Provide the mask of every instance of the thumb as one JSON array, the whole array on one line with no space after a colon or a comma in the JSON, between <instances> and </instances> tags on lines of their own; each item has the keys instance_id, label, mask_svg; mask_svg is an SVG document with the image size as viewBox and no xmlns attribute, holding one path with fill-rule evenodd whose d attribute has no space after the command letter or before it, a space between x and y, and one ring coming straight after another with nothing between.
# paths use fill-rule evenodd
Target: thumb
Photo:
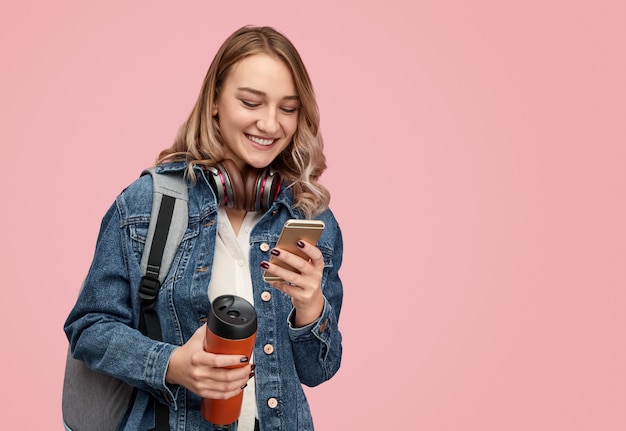
<instances>
[{"instance_id":1,"label":"thumb","mask_svg":"<svg viewBox=\"0 0 626 431\"><path fill-rule=\"evenodd\" d=\"M188 341L188 344L200 344L200 346L203 346L204 339L206 334L206 324L203 324L203 325L199 327Z\"/></svg>"}]
</instances>

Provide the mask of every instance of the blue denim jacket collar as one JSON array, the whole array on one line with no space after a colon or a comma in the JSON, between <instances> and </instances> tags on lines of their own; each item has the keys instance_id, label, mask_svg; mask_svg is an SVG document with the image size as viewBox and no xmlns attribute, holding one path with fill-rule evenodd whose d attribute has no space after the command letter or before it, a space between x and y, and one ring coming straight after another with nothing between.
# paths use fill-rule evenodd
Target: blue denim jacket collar
<instances>
[{"instance_id":1,"label":"blue denim jacket collar","mask_svg":"<svg viewBox=\"0 0 626 431\"><path fill-rule=\"evenodd\" d=\"M291 218L303 218L305 213L293 207L293 196L289 184L283 182L279 193L275 200L273 206L282 205L290 214ZM193 168L198 177L198 181L202 181L209 189L213 199L203 202L208 206L202 207L204 211L217 211L217 207L216 198L214 192L209 185L206 175L203 169L197 165ZM188 168L188 164L185 162L179 161L177 162L167 163L156 166L156 173L184 173ZM203 211L198 211L202 213Z\"/></svg>"}]
</instances>

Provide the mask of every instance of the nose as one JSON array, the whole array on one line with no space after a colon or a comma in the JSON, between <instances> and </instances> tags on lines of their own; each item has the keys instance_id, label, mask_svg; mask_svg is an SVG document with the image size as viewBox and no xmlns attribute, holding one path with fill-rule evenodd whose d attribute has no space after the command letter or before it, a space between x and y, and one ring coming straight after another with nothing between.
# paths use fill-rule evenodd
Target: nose
<instances>
[{"instance_id":1,"label":"nose","mask_svg":"<svg viewBox=\"0 0 626 431\"><path fill-rule=\"evenodd\" d=\"M259 130L269 135L273 135L277 133L280 129L280 125L276 109L272 108L264 109L262 115L257 122L257 126Z\"/></svg>"}]
</instances>

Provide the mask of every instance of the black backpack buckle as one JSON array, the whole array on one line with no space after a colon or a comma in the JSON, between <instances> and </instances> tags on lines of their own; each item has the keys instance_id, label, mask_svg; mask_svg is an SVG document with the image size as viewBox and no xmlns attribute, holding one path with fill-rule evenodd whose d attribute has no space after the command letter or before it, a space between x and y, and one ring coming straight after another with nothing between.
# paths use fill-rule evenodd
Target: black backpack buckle
<instances>
[{"instance_id":1,"label":"black backpack buckle","mask_svg":"<svg viewBox=\"0 0 626 431\"><path fill-rule=\"evenodd\" d=\"M142 304L150 304L154 303L157 297L160 288L160 284L159 280L155 278L145 274L142 278L139 290L139 299Z\"/></svg>"}]
</instances>

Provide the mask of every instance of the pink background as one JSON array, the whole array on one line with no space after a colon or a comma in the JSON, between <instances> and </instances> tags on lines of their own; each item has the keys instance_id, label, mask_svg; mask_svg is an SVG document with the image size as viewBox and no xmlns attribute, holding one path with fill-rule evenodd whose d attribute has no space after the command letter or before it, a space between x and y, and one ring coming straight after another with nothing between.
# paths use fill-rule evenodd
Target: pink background
<instances>
[{"instance_id":1,"label":"pink background","mask_svg":"<svg viewBox=\"0 0 626 431\"><path fill-rule=\"evenodd\" d=\"M193 105L212 56L225 37L243 24L269 24L285 32L298 47L312 75L319 101L330 169L323 178L333 193L332 204L345 232L344 363L336 379L308 391L318 430L422 429L431 431L626 430L626 49L626 8L623 1L415 1L353 2L241 1L223 2L15 0L3 2L0 14L0 139L5 160L1 175L4 192L0 224L2 243L2 392L2 429L61 429L60 401L66 345L62 327L90 261L101 217L114 198L168 144Z\"/></svg>"}]
</instances>

